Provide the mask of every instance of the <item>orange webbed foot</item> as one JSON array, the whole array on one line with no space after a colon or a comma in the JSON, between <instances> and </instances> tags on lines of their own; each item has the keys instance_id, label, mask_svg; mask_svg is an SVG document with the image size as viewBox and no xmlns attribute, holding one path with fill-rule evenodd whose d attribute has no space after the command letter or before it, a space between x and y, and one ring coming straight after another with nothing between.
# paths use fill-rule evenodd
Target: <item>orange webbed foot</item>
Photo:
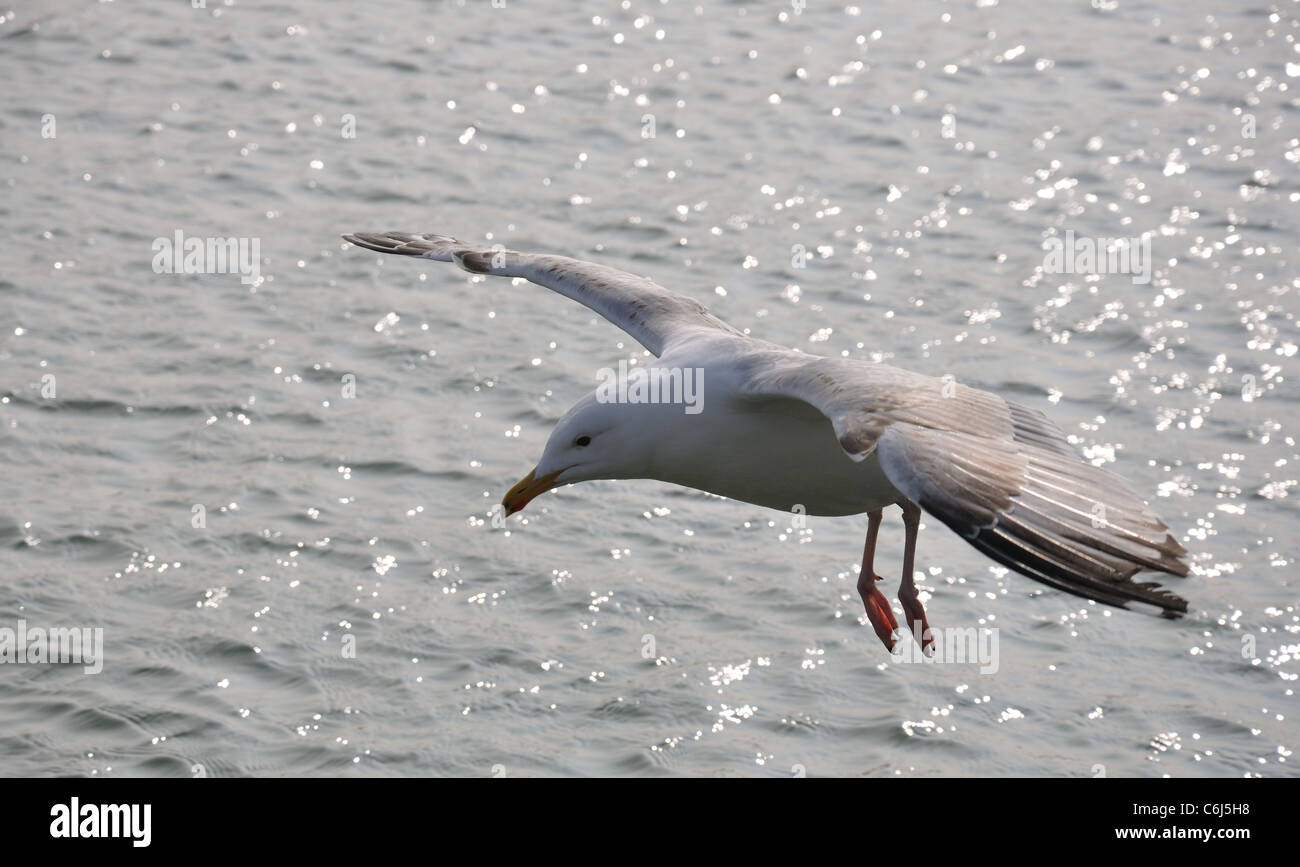
<instances>
[{"instance_id":1,"label":"orange webbed foot","mask_svg":"<svg viewBox=\"0 0 1300 867\"><path fill-rule=\"evenodd\" d=\"M927 655L932 655L935 651L935 643L933 634L929 626L922 603L917 599L907 600L900 596L899 600L903 607L911 634L919 643Z\"/></svg>"},{"instance_id":2,"label":"orange webbed foot","mask_svg":"<svg viewBox=\"0 0 1300 867\"><path fill-rule=\"evenodd\" d=\"M898 623L887 599L874 585L864 596L864 602L866 613L877 635L889 651L893 653L897 640L896 634L899 628ZM879 576L873 576L877 582L881 580Z\"/></svg>"}]
</instances>

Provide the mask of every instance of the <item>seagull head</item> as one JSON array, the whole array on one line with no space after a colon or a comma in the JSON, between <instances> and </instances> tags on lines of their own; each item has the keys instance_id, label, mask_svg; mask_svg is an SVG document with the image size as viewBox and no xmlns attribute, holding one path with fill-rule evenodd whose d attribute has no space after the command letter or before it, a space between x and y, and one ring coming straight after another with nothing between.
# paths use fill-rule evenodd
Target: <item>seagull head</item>
<instances>
[{"instance_id":1,"label":"seagull head","mask_svg":"<svg viewBox=\"0 0 1300 867\"><path fill-rule=\"evenodd\" d=\"M650 407L599 401L593 391L567 411L552 431L538 465L504 495L502 505L507 516L521 510L534 498L560 485L596 479L646 478L654 444L650 414L642 411Z\"/></svg>"}]
</instances>

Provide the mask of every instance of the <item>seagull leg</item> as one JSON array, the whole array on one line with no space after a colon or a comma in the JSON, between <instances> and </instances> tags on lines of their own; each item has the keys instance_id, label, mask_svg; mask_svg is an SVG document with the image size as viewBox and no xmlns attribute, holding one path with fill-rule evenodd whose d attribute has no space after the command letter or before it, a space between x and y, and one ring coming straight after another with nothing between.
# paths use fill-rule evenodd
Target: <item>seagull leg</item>
<instances>
[{"instance_id":1,"label":"seagull leg","mask_svg":"<svg viewBox=\"0 0 1300 867\"><path fill-rule=\"evenodd\" d=\"M875 574L873 565L877 536L882 517L882 510L877 509L868 513L869 522L861 570L857 585L859 593L864 603L866 613L877 635L892 654L895 646L898 624L886 598L875 586L875 582L882 580L880 576Z\"/></svg>"},{"instance_id":2,"label":"seagull leg","mask_svg":"<svg viewBox=\"0 0 1300 867\"><path fill-rule=\"evenodd\" d=\"M934 653L934 639L926 618L924 609L918 597L914 582L914 566L915 552L921 509L915 504L905 500L900 503L906 532L903 571L898 598L903 607L908 622L909 630L928 655Z\"/></svg>"}]
</instances>

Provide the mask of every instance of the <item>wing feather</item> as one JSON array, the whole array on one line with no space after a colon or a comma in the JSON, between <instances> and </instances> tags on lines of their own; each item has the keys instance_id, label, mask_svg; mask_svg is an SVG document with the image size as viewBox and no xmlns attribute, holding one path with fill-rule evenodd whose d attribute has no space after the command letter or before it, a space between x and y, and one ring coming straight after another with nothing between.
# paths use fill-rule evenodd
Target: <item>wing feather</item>
<instances>
[{"instance_id":1,"label":"wing feather","mask_svg":"<svg viewBox=\"0 0 1300 867\"><path fill-rule=\"evenodd\" d=\"M344 239L360 247L384 253L418 257L439 261L453 261L469 273L522 278L583 304L625 331L657 357L675 340L704 329L736 334L740 333L710 313L698 300L671 291L647 279L603 265L556 255L523 253L466 244L444 235L388 232L346 234Z\"/></svg>"},{"instance_id":2,"label":"wing feather","mask_svg":"<svg viewBox=\"0 0 1300 867\"><path fill-rule=\"evenodd\" d=\"M1171 617L1187 610L1186 601L1156 583L1133 581L1133 575L1146 569L1185 577L1187 551L1122 477L1083 461L1057 426L1041 413L952 381L856 360L820 358L773 350L758 354L749 373L749 393L804 400L829 418L844 450L858 461L874 452L884 473L900 494L932 514L989 557L1029 577L1068 592L1124 608L1144 603Z\"/></svg>"}]
</instances>

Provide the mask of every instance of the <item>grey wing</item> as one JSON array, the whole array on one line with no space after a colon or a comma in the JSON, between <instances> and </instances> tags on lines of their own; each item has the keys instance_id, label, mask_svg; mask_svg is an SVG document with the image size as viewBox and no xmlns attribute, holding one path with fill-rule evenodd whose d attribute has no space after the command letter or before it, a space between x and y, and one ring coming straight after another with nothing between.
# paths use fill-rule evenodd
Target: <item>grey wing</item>
<instances>
[{"instance_id":1,"label":"grey wing","mask_svg":"<svg viewBox=\"0 0 1300 867\"><path fill-rule=\"evenodd\" d=\"M898 489L991 558L1027 576L1068 592L1127 609L1145 602L1167 615L1187 612L1187 602L1157 583L1132 581L1134 574L1147 570L1187 576L1186 551L1122 477L1078 459L1059 431L1041 414L1007 402L1013 432L1011 441L991 440L956 431L937 430L906 423L891 425L877 443L880 466Z\"/></svg>"},{"instance_id":2,"label":"grey wing","mask_svg":"<svg viewBox=\"0 0 1300 867\"><path fill-rule=\"evenodd\" d=\"M1156 583L1133 581L1133 575L1146 569L1185 577L1187 552L1125 479L1081 460L1062 432L1042 414L978 389L881 365L840 359L788 360L768 365L754 376L750 389L803 399L827 414L845 451L859 459L874 451L885 474L898 491L951 528L987 556L1026 576L1065 591L1119 607L1142 609L1144 604L1170 616L1186 611L1188 602Z\"/></svg>"},{"instance_id":3,"label":"grey wing","mask_svg":"<svg viewBox=\"0 0 1300 867\"><path fill-rule=\"evenodd\" d=\"M468 244L443 235L388 232L346 234L344 239L360 247L385 253L413 256L438 261L453 261L466 271L477 274L524 278L587 306L629 334L657 357L670 342L699 330L738 332L711 314L704 305L694 299L669 290L647 279L603 265L556 255L523 253Z\"/></svg>"}]
</instances>

